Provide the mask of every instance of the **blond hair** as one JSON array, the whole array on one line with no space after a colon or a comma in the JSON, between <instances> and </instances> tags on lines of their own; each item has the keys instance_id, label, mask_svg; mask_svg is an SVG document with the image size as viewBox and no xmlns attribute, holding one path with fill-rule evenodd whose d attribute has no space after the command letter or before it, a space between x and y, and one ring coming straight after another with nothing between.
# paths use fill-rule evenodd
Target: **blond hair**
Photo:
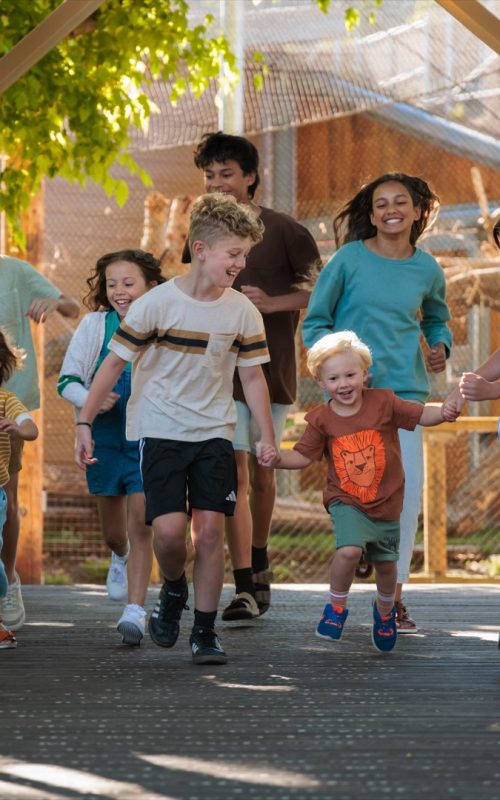
<instances>
[{"instance_id":1,"label":"blond hair","mask_svg":"<svg viewBox=\"0 0 500 800\"><path fill-rule=\"evenodd\" d=\"M201 195L195 202L191 212L188 238L190 249L196 240L204 241L210 245L220 238L233 235L242 238L250 238L254 245L263 239L264 226L262 222L249 207L238 203L232 196L216 193Z\"/></svg>"},{"instance_id":2,"label":"blond hair","mask_svg":"<svg viewBox=\"0 0 500 800\"><path fill-rule=\"evenodd\" d=\"M323 364L327 359L337 354L353 352L358 356L363 369L367 369L372 363L372 356L369 347L361 341L353 331L345 330L328 334L319 339L307 353L307 366L314 378L318 378Z\"/></svg>"}]
</instances>

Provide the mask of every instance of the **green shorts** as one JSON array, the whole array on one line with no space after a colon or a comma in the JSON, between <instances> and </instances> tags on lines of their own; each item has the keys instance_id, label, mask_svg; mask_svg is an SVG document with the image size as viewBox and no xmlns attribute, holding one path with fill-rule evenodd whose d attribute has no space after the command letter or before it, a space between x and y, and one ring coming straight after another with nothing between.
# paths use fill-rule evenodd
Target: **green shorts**
<instances>
[{"instance_id":1,"label":"green shorts","mask_svg":"<svg viewBox=\"0 0 500 800\"><path fill-rule=\"evenodd\" d=\"M400 524L399 520L380 520L369 517L355 507L338 502L333 502L328 509L333 525L336 538L336 548L347 546L354 546L362 548L367 562L397 561L399 556Z\"/></svg>"}]
</instances>

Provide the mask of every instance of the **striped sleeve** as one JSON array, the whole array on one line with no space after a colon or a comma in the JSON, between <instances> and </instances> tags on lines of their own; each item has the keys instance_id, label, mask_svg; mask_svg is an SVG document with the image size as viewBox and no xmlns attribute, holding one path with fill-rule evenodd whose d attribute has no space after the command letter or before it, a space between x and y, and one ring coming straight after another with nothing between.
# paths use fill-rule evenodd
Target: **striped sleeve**
<instances>
[{"instance_id":1,"label":"striped sleeve","mask_svg":"<svg viewBox=\"0 0 500 800\"><path fill-rule=\"evenodd\" d=\"M158 339L158 332L156 328L149 331L142 331L122 320L119 327L110 341L108 347L121 358L127 361L133 361L142 352Z\"/></svg>"},{"instance_id":2,"label":"striped sleeve","mask_svg":"<svg viewBox=\"0 0 500 800\"><path fill-rule=\"evenodd\" d=\"M18 421L22 414L24 418L32 418L27 409L17 397L17 396L10 392L6 392L5 407L5 417L14 421Z\"/></svg>"},{"instance_id":3,"label":"striped sleeve","mask_svg":"<svg viewBox=\"0 0 500 800\"><path fill-rule=\"evenodd\" d=\"M239 346L237 360L237 366L252 366L265 363L270 361L263 320L262 316L256 307L248 300L246 305L242 330L238 339Z\"/></svg>"}]
</instances>

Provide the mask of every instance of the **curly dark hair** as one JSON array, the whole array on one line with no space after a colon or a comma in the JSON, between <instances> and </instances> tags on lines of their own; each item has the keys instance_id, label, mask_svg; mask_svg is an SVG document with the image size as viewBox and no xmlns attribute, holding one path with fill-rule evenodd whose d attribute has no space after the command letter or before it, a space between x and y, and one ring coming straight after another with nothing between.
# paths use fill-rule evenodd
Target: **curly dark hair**
<instances>
[{"instance_id":1,"label":"curly dark hair","mask_svg":"<svg viewBox=\"0 0 500 800\"><path fill-rule=\"evenodd\" d=\"M343 206L333 219L333 223L335 242L337 247L352 241L369 239L375 236L377 232L370 219L370 215L373 209L373 194L377 187L385 183L394 181L403 184L408 191L415 207L420 207L420 218L413 223L410 235L410 242L413 246L429 224L429 216L439 208L439 198L432 191L424 180L418 177L410 176L404 173L393 172L384 174L371 182L362 186L356 195Z\"/></svg>"},{"instance_id":2,"label":"curly dark hair","mask_svg":"<svg viewBox=\"0 0 500 800\"><path fill-rule=\"evenodd\" d=\"M156 281L159 285L167 280L161 273L161 262L150 253L140 250L127 249L106 254L97 260L94 272L86 280L89 290L82 302L89 310L94 311L111 308L106 291L106 270L108 266L119 261L123 261L136 264L140 268L147 284Z\"/></svg>"},{"instance_id":3,"label":"curly dark hair","mask_svg":"<svg viewBox=\"0 0 500 800\"><path fill-rule=\"evenodd\" d=\"M15 371L22 368L25 355L23 350L14 346L11 342L9 336L0 330L0 386L4 384L11 376Z\"/></svg>"},{"instance_id":4,"label":"curly dark hair","mask_svg":"<svg viewBox=\"0 0 500 800\"><path fill-rule=\"evenodd\" d=\"M219 132L205 133L194 151L194 162L197 168L204 169L214 162L221 163L230 160L236 160L245 176L255 171L255 181L248 189L249 199L253 198L260 182L259 171L259 156L258 151L251 141L243 137Z\"/></svg>"}]
</instances>

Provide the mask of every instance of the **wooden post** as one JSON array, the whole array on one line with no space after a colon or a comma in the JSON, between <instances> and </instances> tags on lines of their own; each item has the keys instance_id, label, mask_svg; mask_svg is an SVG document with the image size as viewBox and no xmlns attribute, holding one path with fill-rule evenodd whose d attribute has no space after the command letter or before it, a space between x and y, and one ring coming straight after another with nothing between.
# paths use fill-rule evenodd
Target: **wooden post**
<instances>
[{"instance_id":1,"label":"wooden post","mask_svg":"<svg viewBox=\"0 0 500 800\"><path fill-rule=\"evenodd\" d=\"M141 241L141 248L152 253L157 258L161 258L165 250L165 243L169 211L171 206L171 200L167 198L159 192L152 192L147 195L144 205L144 220L143 235Z\"/></svg>"},{"instance_id":2,"label":"wooden post","mask_svg":"<svg viewBox=\"0 0 500 800\"><path fill-rule=\"evenodd\" d=\"M449 441L453 441L456 435L463 432L490 433L496 432L498 419L489 415L488 417L461 417L453 423L445 422L436 427L424 429L424 481L423 504L424 530L424 571L428 576L436 578L445 577L447 570L447 510L446 473L446 446Z\"/></svg>"},{"instance_id":3,"label":"wooden post","mask_svg":"<svg viewBox=\"0 0 500 800\"><path fill-rule=\"evenodd\" d=\"M43 461L43 408L32 414L39 429L39 438L34 442L26 442L23 454L23 467L19 479L19 503L21 528L17 554L16 567L23 583L32 584L41 584L43 579ZM10 251L13 256L24 259L37 268L42 260L43 208L43 194L41 190L23 216L23 228L26 238L26 252L22 253ZM32 324L32 328L40 385L41 402L43 403L44 347L44 326Z\"/></svg>"},{"instance_id":4,"label":"wooden post","mask_svg":"<svg viewBox=\"0 0 500 800\"><path fill-rule=\"evenodd\" d=\"M424 480L423 503L424 527L424 570L426 574L435 577L445 577L447 570L447 535L446 512L446 442L448 437L438 434L432 435L432 429L424 431Z\"/></svg>"},{"instance_id":5,"label":"wooden post","mask_svg":"<svg viewBox=\"0 0 500 800\"><path fill-rule=\"evenodd\" d=\"M162 272L168 278L183 274L188 271L188 266L181 263L182 252L186 241L189 225L189 217L193 202L192 196L176 196L173 199L170 209L165 238L165 250L162 260Z\"/></svg>"}]
</instances>

